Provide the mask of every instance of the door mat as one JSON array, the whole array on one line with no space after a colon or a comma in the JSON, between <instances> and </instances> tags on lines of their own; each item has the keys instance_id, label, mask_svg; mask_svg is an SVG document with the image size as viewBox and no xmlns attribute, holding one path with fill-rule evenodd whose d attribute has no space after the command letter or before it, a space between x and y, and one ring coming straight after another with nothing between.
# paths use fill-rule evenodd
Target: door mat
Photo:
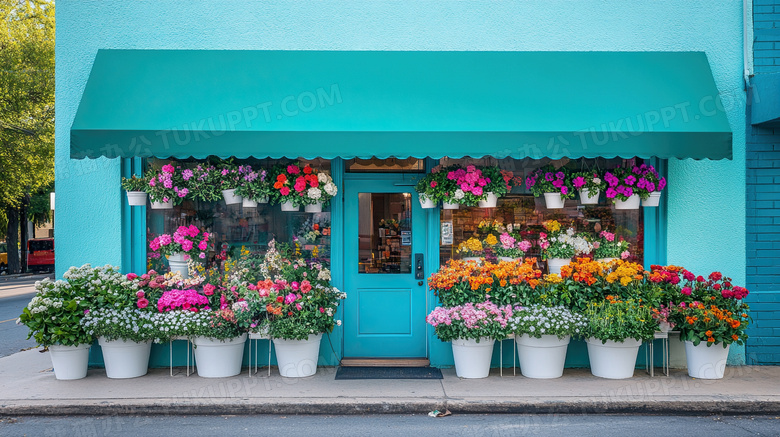
<instances>
[{"instance_id":1,"label":"door mat","mask_svg":"<svg viewBox=\"0 0 780 437\"><path fill-rule=\"evenodd\" d=\"M334 380L356 380L379 379L443 379L442 373L438 368L424 367L339 367Z\"/></svg>"}]
</instances>

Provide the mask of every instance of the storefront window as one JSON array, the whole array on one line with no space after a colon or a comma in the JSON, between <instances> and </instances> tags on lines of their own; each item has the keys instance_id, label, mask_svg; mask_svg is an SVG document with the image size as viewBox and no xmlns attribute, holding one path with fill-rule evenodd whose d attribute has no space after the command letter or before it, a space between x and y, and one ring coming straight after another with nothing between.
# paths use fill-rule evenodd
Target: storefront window
<instances>
[{"instance_id":1,"label":"storefront window","mask_svg":"<svg viewBox=\"0 0 780 437\"><path fill-rule=\"evenodd\" d=\"M359 193L359 260L358 273L411 273L411 193Z\"/></svg>"},{"instance_id":2,"label":"storefront window","mask_svg":"<svg viewBox=\"0 0 780 437\"><path fill-rule=\"evenodd\" d=\"M349 173L421 173L425 172L424 160L415 158L395 158L381 159L373 157L370 159L351 159L345 162L345 170Z\"/></svg>"}]
</instances>

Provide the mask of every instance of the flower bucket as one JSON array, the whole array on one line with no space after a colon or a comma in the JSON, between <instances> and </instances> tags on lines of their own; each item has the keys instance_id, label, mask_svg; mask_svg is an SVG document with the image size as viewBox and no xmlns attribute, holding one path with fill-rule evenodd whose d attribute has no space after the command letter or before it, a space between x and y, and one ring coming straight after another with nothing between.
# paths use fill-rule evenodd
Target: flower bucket
<instances>
[{"instance_id":1,"label":"flower bucket","mask_svg":"<svg viewBox=\"0 0 780 437\"><path fill-rule=\"evenodd\" d=\"M256 208L258 203L258 202L255 201L248 198L242 198L242 207L245 208Z\"/></svg>"},{"instance_id":2,"label":"flower bucket","mask_svg":"<svg viewBox=\"0 0 780 437\"><path fill-rule=\"evenodd\" d=\"M460 205L457 203L451 203L444 201L443 204L442 208L445 210L458 210Z\"/></svg>"},{"instance_id":3,"label":"flower bucket","mask_svg":"<svg viewBox=\"0 0 780 437\"><path fill-rule=\"evenodd\" d=\"M621 342L617 342L609 340L602 344L602 340L594 338L586 339L591 372L595 376L610 379L624 379L633 377L638 351L642 343L641 341L629 338Z\"/></svg>"},{"instance_id":4,"label":"flower bucket","mask_svg":"<svg viewBox=\"0 0 780 437\"><path fill-rule=\"evenodd\" d=\"M525 377L538 379L549 379L562 377L568 345L570 341L570 336L560 339L555 335L544 335L540 338L535 338L525 334L524 335L515 337L521 372Z\"/></svg>"},{"instance_id":5,"label":"flower bucket","mask_svg":"<svg viewBox=\"0 0 780 437\"><path fill-rule=\"evenodd\" d=\"M547 209L560 209L564 207L564 203L565 201L562 197L562 193L544 193L545 201Z\"/></svg>"},{"instance_id":6,"label":"flower bucket","mask_svg":"<svg viewBox=\"0 0 780 437\"><path fill-rule=\"evenodd\" d=\"M701 379L722 379L724 375L730 344L725 349L721 343L715 343L708 347L707 342L700 342L698 346L694 346L692 341L685 341L685 348L688 372L689 376Z\"/></svg>"},{"instance_id":7,"label":"flower bucket","mask_svg":"<svg viewBox=\"0 0 780 437\"><path fill-rule=\"evenodd\" d=\"M588 188L583 188L579 190L580 204L585 205L594 205L599 203L600 190L596 190L592 192Z\"/></svg>"},{"instance_id":8,"label":"flower bucket","mask_svg":"<svg viewBox=\"0 0 780 437\"><path fill-rule=\"evenodd\" d=\"M238 204L242 202L242 197L240 196L235 195L235 189L231 189L229 190L223 190L221 191L226 204L231 205Z\"/></svg>"},{"instance_id":9,"label":"flower bucket","mask_svg":"<svg viewBox=\"0 0 780 437\"><path fill-rule=\"evenodd\" d=\"M634 210L639 209L640 203L640 198L638 194L634 194L625 201L615 198L615 209L620 210Z\"/></svg>"},{"instance_id":10,"label":"flower bucket","mask_svg":"<svg viewBox=\"0 0 780 437\"><path fill-rule=\"evenodd\" d=\"M147 193L142 191L127 191L126 193L129 206L145 206L147 201Z\"/></svg>"},{"instance_id":11,"label":"flower bucket","mask_svg":"<svg viewBox=\"0 0 780 437\"><path fill-rule=\"evenodd\" d=\"M286 377L305 377L314 375L316 372L320 345L322 334L312 335L306 340L295 340L273 339L279 371L281 376Z\"/></svg>"},{"instance_id":12,"label":"flower bucket","mask_svg":"<svg viewBox=\"0 0 780 437\"><path fill-rule=\"evenodd\" d=\"M183 280L189 278L188 262L185 259L185 253L175 253L168 256L168 261L169 267L171 272L179 272L182 276Z\"/></svg>"},{"instance_id":13,"label":"flower bucket","mask_svg":"<svg viewBox=\"0 0 780 437\"><path fill-rule=\"evenodd\" d=\"M520 258L516 258L503 256L499 256L498 259L500 261L510 262L519 261L522 259Z\"/></svg>"},{"instance_id":14,"label":"flower bucket","mask_svg":"<svg viewBox=\"0 0 780 437\"><path fill-rule=\"evenodd\" d=\"M660 321L659 324L658 331L663 333L667 333L671 331L672 329L672 325L668 322L664 321Z\"/></svg>"},{"instance_id":15,"label":"flower bucket","mask_svg":"<svg viewBox=\"0 0 780 437\"><path fill-rule=\"evenodd\" d=\"M570 263L571 259L555 258L551 258L547 260L548 269L548 273L552 274L554 273L560 275L561 267Z\"/></svg>"},{"instance_id":16,"label":"flower bucket","mask_svg":"<svg viewBox=\"0 0 780 437\"><path fill-rule=\"evenodd\" d=\"M155 210L160 210L173 209L173 205L172 201L169 200L168 202L158 202L152 201L151 204L151 208Z\"/></svg>"},{"instance_id":17,"label":"flower bucket","mask_svg":"<svg viewBox=\"0 0 780 437\"><path fill-rule=\"evenodd\" d=\"M310 213L318 213L322 212L322 203L318 202L314 204L305 205L305 212Z\"/></svg>"},{"instance_id":18,"label":"flower bucket","mask_svg":"<svg viewBox=\"0 0 780 437\"><path fill-rule=\"evenodd\" d=\"M648 198L641 201L641 205L644 207L659 207L661 192L659 191L654 191L650 193Z\"/></svg>"},{"instance_id":19,"label":"flower bucket","mask_svg":"<svg viewBox=\"0 0 780 437\"><path fill-rule=\"evenodd\" d=\"M431 209L436 207L437 206L436 202L434 202L429 198L423 195L419 195L419 201L423 209Z\"/></svg>"},{"instance_id":20,"label":"flower bucket","mask_svg":"<svg viewBox=\"0 0 780 437\"><path fill-rule=\"evenodd\" d=\"M121 340L116 340L108 341L103 337L99 337L98 341L101 347L105 366L106 373L108 378L116 379L133 378L142 376L147 373L152 342L150 341L140 343L131 341Z\"/></svg>"},{"instance_id":21,"label":"flower bucket","mask_svg":"<svg viewBox=\"0 0 780 437\"><path fill-rule=\"evenodd\" d=\"M493 192L487 192L486 194L487 196L485 200L482 200L478 201L478 206L481 208L493 208L497 206L497 202L498 198Z\"/></svg>"},{"instance_id":22,"label":"flower bucket","mask_svg":"<svg viewBox=\"0 0 780 437\"><path fill-rule=\"evenodd\" d=\"M281 211L288 212L295 212L299 211L300 207L299 206L295 206L291 201L285 201L280 204L281 208Z\"/></svg>"},{"instance_id":23,"label":"flower bucket","mask_svg":"<svg viewBox=\"0 0 780 437\"><path fill-rule=\"evenodd\" d=\"M609 258L599 258L595 261L602 263L609 263L616 260L618 258L611 257Z\"/></svg>"},{"instance_id":24,"label":"flower bucket","mask_svg":"<svg viewBox=\"0 0 780 437\"><path fill-rule=\"evenodd\" d=\"M205 378L217 378L234 376L240 374L242 365L244 346L247 336L245 333L240 336L232 339L222 340L204 337L197 337L193 338L195 361L198 375Z\"/></svg>"},{"instance_id":25,"label":"flower bucket","mask_svg":"<svg viewBox=\"0 0 780 437\"><path fill-rule=\"evenodd\" d=\"M91 344L84 344L75 346L52 345L48 347L56 379L61 380L68 380L81 379L87 376L89 352Z\"/></svg>"},{"instance_id":26,"label":"flower bucket","mask_svg":"<svg viewBox=\"0 0 780 437\"><path fill-rule=\"evenodd\" d=\"M476 263L477 265L481 265L482 263L482 258L480 257L463 257L462 260L468 262L468 261L472 261Z\"/></svg>"},{"instance_id":27,"label":"flower bucket","mask_svg":"<svg viewBox=\"0 0 780 437\"><path fill-rule=\"evenodd\" d=\"M476 339L456 339L451 341L456 371L457 376L463 378L486 378L489 373L494 344L494 340L487 337L481 337L478 344Z\"/></svg>"}]
</instances>

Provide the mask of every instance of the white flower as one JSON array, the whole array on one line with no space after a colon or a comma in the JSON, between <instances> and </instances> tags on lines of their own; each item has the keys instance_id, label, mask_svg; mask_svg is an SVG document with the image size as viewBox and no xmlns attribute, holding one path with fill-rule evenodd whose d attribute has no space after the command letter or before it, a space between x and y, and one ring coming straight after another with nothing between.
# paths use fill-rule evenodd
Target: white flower
<instances>
[{"instance_id":1,"label":"white flower","mask_svg":"<svg viewBox=\"0 0 780 437\"><path fill-rule=\"evenodd\" d=\"M325 183L329 182L330 177L326 174L321 172L317 174L318 181L321 183Z\"/></svg>"},{"instance_id":2,"label":"white flower","mask_svg":"<svg viewBox=\"0 0 780 437\"><path fill-rule=\"evenodd\" d=\"M463 199L465 195L464 191L460 189L456 189L453 198L457 200Z\"/></svg>"},{"instance_id":3,"label":"white flower","mask_svg":"<svg viewBox=\"0 0 780 437\"><path fill-rule=\"evenodd\" d=\"M322 195L322 191L318 188L312 187L307 190L307 196L312 199L320 199Z\"/></svg>"},{"instance_id":4,"label":"white flower","mask_svg":"<svg viewBox=\"0 0 780 437\"><path fill-rule=\"evenodd\" d=\"M337 189L336 185L331 182L327 182L329 183L325 184L324 189L327 194L331 196L335 196L336 195L338 190Z\"/></svg>"}]
</instances>

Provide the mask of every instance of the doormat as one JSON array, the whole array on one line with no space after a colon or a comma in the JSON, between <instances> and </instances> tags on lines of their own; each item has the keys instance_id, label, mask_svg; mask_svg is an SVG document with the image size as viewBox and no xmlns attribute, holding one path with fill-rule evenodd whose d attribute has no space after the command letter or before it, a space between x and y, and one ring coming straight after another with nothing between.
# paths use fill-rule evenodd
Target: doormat
<instances>
[{"instance_id":1,"label":"doormat","mask_svg":"<svg viewBox=\"0 0 780 437\"><path fill-rule=\"evenodd\" d=\"M443 379L442 373L438 368L424 367L339 367L334 380L356 380L379 379Z\"/></svg>"}]
</instances>

